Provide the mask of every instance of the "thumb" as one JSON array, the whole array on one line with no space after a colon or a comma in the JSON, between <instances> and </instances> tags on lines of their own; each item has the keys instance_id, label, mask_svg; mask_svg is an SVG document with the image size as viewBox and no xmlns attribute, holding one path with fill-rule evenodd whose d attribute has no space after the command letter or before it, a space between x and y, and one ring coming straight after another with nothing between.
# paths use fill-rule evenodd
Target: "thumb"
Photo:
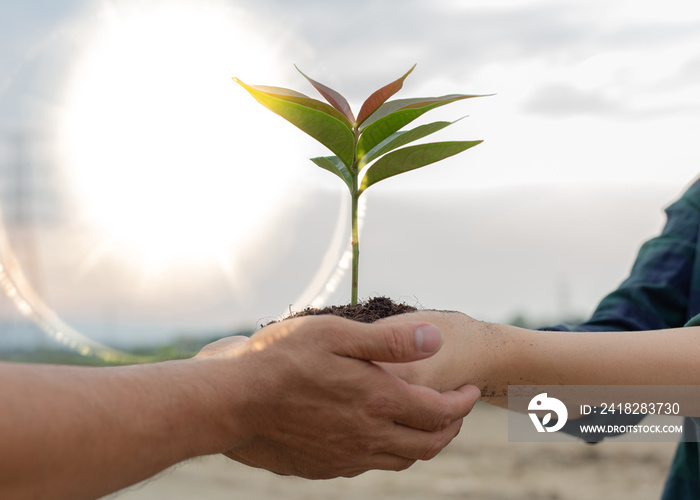
<instances>
[{"instance_id":1,"label":"thumb","mask_svg":"<svg viewBox=\"0 0 700 500\"><path fill-rule=\"evenodd\" d=\"M431 324L412 322L404 323L376 323L372 324L354 323L354 327L349 329L344 335L338 338L338 344L335 350L336 354L371 361L394 362L407 362L419 360L429 357L439 350L443 341L443 335L439 328Z\"/></svg>"}]
</instances>

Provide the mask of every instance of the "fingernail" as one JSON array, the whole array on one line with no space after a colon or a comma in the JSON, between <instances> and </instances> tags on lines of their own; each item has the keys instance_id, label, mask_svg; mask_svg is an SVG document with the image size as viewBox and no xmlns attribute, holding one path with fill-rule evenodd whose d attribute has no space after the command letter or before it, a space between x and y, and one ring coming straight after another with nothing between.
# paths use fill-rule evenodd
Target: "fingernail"
<instances>
[{"instance_id":1,"label":"fingernail","mask_svg":"<svg viewBox=\"0 0 700 500\"><path fill-rule=\"evenodd\" d=\"M418 327L415 331L415 339L416 345L419 351L427 353L435 352L441 345L443 341L443 334L436 326L429 324Z\"/></svg>"}]
</instances>

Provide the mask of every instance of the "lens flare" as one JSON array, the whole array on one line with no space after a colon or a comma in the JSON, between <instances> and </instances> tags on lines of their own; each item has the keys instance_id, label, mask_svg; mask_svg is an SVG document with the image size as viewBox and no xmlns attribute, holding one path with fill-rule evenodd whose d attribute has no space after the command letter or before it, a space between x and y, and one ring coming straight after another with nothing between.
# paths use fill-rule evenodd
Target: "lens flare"
<instances>
[{"instance_id":1,"label":"lens flare","mask_svg":"<svg viewBox=\"0 0 700 500\"><path fill-rule=\"evenodd\" d=\"M197 265L214 259L225 260L243 246L254 244L257 234L268 229L271 217L286 197L291 173L285 162L296 149L292 134L277 132L278 118L262 114L230 78L237 75L264 76L262 68L280 68L274 47L264 39L246 14L216 2L191 2L113 4L103 18L104 25L81 57L71 81L63 123L66 162L82 214L106 236L103 251L117 252L153 274L175 267Z\"/></svg>"}]
</instances>

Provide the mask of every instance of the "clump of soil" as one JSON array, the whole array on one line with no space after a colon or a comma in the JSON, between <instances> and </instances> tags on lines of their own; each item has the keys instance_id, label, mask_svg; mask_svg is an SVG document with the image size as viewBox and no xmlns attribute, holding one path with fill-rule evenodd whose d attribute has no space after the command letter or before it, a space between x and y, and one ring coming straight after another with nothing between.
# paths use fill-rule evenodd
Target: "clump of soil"
<instances>
[{"instance_id":1,"label":"clump of soil","mask_svg":"<svg viewBox=\"0 0 700 500\"><path fill-rule=\"evenodd\" d=\"M372 323L380 319L391 316L415 311L418 309L403 303L396 303L389 298L385 297L374 297L354 305L349 304L337 306L331 306L320 309L312 308L308 308L293 314L286 319L305 316L318 315L333 315L365 323Z\"/></svg>"}]
</instances>

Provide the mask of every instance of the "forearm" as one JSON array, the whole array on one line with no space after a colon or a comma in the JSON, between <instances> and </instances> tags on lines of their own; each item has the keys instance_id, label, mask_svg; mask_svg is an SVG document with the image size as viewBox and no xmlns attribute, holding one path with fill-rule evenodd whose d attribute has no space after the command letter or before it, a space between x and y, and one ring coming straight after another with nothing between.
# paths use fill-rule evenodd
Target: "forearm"
<instances>
[{"instance_id":1,"label":"forearm","mask_svg":"<svg viewBox=\"0 0 700 500\"><path fill-rule=\"evenodd\" d=\"M700 385L700 371L697 367L700 356L700 327L638 332L554 332L523 330L508 326L500 326L508 336L517 340L512 343L513 351L510 355L515 359L514 368L531 384L588 385Z\"/></svg>"},{"instance_id":2,"label":"forearm","mask_svg":"<svg viewBox=\"0 0 700 500\"><path fill-rule=\"evenodd\" d=\"M482 391L490 403L524 412L530 398L526 389L519 397L507 399L509 385L531 386L531 396L544 392L541 387L549 385L569 387L555 390L557 397L569 406L570 417L574 419L580 404L596 405L603 401L616 401L620 403L658 402L679 403L683 415L700 415L700 406L696 392L668 387L679 386L700 385L700 372L697 368L697 360L700 353L698 342L700 328L687 328L639 332L547 332L526 330L504 325L491 325L491 329L504 338L504 349L497 352L495 362L485 372L493 374L488 389Z\"/></svg>"},{"instance_id":3,"label":"forearm","mask_svg":"<svg viewBox=\"0 0 700 500\"><path fill-rule=\"evenodd\" d=\"M0 450L0 498L64 498L68 499L95 498L145 479L178 462L194 456L220 451L210 428L202 423L212 418L207 411L213 409L212 389L199 374L198 361L182 361L139 366L112 368L90 368L0 364L0 400L2 404L0 415Z\"/></svg>"}]
</instances>

